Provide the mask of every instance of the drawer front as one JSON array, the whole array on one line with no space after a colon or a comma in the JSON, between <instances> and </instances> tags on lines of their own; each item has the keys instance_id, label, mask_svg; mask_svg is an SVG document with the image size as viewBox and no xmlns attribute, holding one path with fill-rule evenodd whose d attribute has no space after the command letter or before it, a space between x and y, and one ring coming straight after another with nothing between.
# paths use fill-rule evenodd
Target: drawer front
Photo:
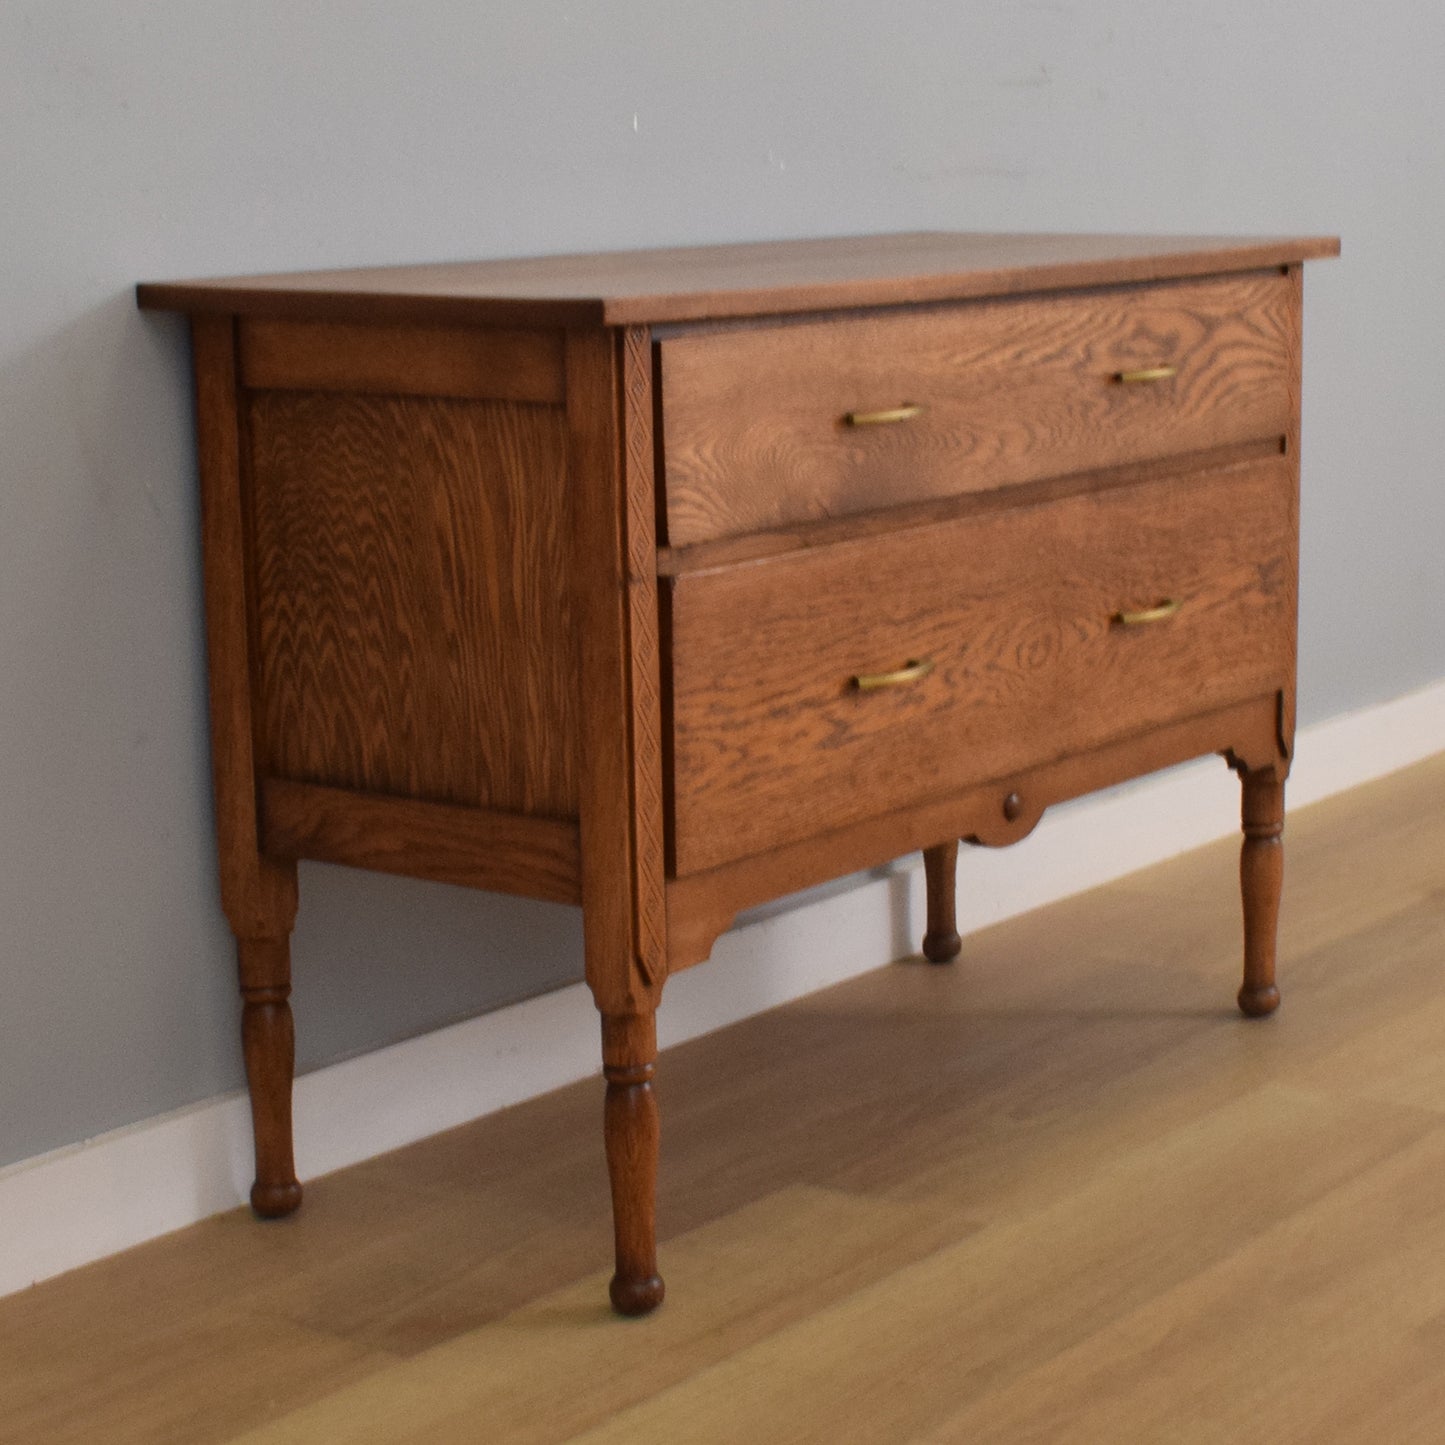
<instances>
[{"instance_id":1,"label":"drawer front","mask_svg":"<svg viewBox=\"0 0 1445 1445\"><path fill-rule=\"evenodd\" d=\"M929 799L1285 686L1294 673L1295 533L1294 478L1286 460L1270 460L1105 490L676 578L671 587L674 870L682 876ZM915 663L932 664L928 674L865 692L853 679L894 672ZM1121 623L1120 614L1163 613L1175 602L1173 614Z\"/></svg>"},{"instance_id":2,"label":"drawer front","mask_svg":"<svg viewBox=\"0 0 1445 1445\"><path fill-rule=\"evenodd\" d=\"M918 501L1283 435L1290 421L1292 358L1298 343L1294 293L1287 277L1275 271L1161 285L1021 298L851 318L687 334L660 343L667 541L677 546ZM850 424L845 417L919 408L903 419ZM1175 367L1173 376L1121 381L1120 375Z\"/></svg>"}]
</instances>

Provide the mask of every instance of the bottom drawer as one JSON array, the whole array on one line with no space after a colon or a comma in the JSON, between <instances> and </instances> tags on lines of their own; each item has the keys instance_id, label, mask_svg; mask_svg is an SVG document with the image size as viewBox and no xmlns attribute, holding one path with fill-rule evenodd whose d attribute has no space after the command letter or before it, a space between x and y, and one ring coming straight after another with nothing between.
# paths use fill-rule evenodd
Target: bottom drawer
<instances>
[{"instance_id":1,"label":"bottom drawer","mask_svg":"<svg viewBox=\"0 0 1445 1445\"><path fill-rule=\"evenodd\" d=\"M1293 469L1281 458L1055 500L679 577L671 584L673 871L681 877L1287 685L1294 669L1295 533Z\"/></svg>"}]
</instances>

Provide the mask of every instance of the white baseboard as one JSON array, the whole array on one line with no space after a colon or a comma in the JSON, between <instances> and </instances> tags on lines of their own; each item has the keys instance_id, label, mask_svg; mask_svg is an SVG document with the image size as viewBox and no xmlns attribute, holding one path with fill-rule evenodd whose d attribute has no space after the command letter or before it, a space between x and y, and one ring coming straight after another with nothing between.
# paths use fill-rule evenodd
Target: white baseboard
<instances>
[{"instance_id":1,"label":"white baseboard","mask_svg":"<svg viewBox=\"0 0 1445 1445\"><path fill-rule=\"evenodd\" d=\"M143 1122L0 1169L0 1296L243 1203L250 1183L249 1119L245 1098L237 1093ZM296 1156L304 1178L316 1177L597 1072L597 1017L587 991L577 985L302 1076L295 1087ZM881 965L916 949L923 913L923 877L916 857L844 890L811 895L794 907L761 909L718 942L712 962L670 980L658 1023L663 1047L703 1034ZM968 850L959 870L964 927L981 927L1102 883L1237 830L1237 791L1223 784L1218 760L1204 760L1051 811L1021 850ZM1327 720L1300 732L1289 790L1291 807L1302 806L1445 750L1445 681L1390 702Z\"/></svg>"}]
</instances>

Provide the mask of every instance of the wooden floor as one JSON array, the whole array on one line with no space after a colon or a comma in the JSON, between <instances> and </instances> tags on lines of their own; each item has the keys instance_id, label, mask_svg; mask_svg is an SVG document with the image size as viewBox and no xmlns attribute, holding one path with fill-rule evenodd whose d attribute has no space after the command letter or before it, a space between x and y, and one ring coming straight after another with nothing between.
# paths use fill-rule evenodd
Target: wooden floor
<instances>
[{"instance_id":1,"label":"wooden floor","mask_svg":"<svg viewBox=\"0 0 1445 1445\"><path fill-rule=\"evenodd\" d=\"M615 1321L603 1307L609 1239L597 1083L574 1087L314 1183L297 1219L265 1226L238 1211L0 1302L0 1440L22 1442L630 1442L1230 1442L1439 1442L1445 1433L1445 756L1290 818L1279 1012L1253 1023L1233 1011L1238 939L1234 845L1224 843L971 937L951 969L906 961L668 1053L659 1072L665 1134L660 1209L668 1303L645 1321Z\"/></svg>"}]
</instances>

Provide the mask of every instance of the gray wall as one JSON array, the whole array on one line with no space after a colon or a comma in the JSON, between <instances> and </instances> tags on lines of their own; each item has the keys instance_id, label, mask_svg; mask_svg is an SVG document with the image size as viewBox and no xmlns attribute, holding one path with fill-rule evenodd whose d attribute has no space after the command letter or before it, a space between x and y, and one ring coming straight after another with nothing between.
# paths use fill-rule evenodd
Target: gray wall
<instances>
[{"instance_id":1,"label":"gray wall","mask_svg":"<svg viewBox=\"0 0 1445 1445\"><path fill-rule=\"evenodd\" d=\"M216 906L207 788L186 346L180 324L135 312L128 289L137 278L917 227L1344 233L1346 257L1308 275L1302 721L1375 702L1445 675L1445 494L1437 460L1445 453L1445 305L1437 254L1445 222L1445 11L1436 0L1083 2L664 0L414 0L409 4L263 0L0 0L0 1042L0 1163L234 1087L240 1080L229 948ZM572 912L318 867L303 868L296 998L303 1068L372 1047L579 976L580 932Z\"/></svg>"}]
</instances>

